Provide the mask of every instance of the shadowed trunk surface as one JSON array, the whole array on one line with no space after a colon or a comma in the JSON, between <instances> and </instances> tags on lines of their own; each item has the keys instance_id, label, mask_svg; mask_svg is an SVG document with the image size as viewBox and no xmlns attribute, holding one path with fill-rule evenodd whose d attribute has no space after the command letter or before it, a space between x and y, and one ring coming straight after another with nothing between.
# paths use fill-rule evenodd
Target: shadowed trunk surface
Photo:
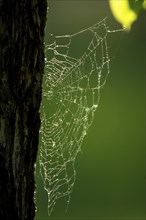
<instances>
[{"instance_id":1,"label":"shadowed trunk surface","mask_svg":"<svg viewBox=\"0 0 146 220\"><path fill-rule=\"evenodd\" d=\"M40 119L39 110L41 98L42 84L42 80L44 65L44 30L46 18L46 9L47 7L46 0L1 0L0 3L0 220L9 220L13 219L18 220L30 220L34 219L35 212L34 195L35 186L34 171L34 165L36 160L38 144L38 135L40 124Z\"/></svg>"}]
</instances>

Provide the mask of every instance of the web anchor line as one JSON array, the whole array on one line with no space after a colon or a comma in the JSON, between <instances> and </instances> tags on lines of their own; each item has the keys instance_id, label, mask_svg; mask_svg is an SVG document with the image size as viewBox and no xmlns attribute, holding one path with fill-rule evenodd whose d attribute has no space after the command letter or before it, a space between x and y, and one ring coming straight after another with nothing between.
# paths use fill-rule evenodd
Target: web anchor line
<instances>
[{"instance_id":1,"label":"web anchor line","mask_svg":"<svg viewBox=\"0 0 146 220\"><path fill-rule=\"evenodd\" d=\"M98 23L86 29L74 34L70 35L59 36L49 35L49 44L45 46L46 58L45 73L43 81L43 94L41 108L41 128L40 132L41 140L39 152L39 160L40 172L43 182L45 191L47 192L48 198L48 214L50 215L54 209L57 201L62 198L66 198L67 208L76 178L75 160L77 155L81 150L82 143L87 132L93 121L94 115L99 103L100 97L100 90L104 85L109 74L109 64L110 60L108 55L107 36L109 31L106 25L106 18Z\"/></svg>"}]
</instances>

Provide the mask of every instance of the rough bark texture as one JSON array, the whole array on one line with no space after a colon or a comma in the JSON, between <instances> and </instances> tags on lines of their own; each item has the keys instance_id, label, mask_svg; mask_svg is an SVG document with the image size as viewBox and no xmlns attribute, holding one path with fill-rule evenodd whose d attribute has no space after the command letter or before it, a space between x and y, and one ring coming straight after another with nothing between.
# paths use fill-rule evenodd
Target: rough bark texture
<instances>
[{"instance_id":1,"label":"rough bark texture","mask_svg":"<svg viewBox=\"0 0 146 220\"><path fill-rule=\"evenodd\" d=\"M42 87L41 89L44 64L44 30L46 18L46 11L47 5L46 0L0 0L0 220L9 220L13 219L18 220L30 220L34 219L35 212L34 195L35 186L34 173L34 166L36 159L38 143L38 134L40 123L39 107L40 105Z\"/></svg>"}]
</instances>

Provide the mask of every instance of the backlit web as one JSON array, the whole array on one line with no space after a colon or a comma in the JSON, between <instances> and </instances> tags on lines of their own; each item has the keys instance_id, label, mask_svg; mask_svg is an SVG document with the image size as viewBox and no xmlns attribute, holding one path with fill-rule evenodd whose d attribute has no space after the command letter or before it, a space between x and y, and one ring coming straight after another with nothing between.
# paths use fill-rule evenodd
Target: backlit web
<instances>
[{"instance_id":1,"label":"backlit web","mask_svg":"<svg viewBox=\"0 0 146 220\"><path fill-rule=\"evenodd\" d=\"M48 38L49 42L45 49L46 55L46 59L45 72L43 84L43 93L41 109L41 114L40 147L39 158L40 172L43 180L44 186L48 196L48 213L51 214L57 201L62 197L66 197L67 207L70 200L70 196L76 179L75 160L77 155L81 150L81 146L88 129L92 123L94 115L99 103L101 89L105 83L109 72L109 61L107 39L108 30L106 25L106 21L105 19L91 27L72 35L56 36L50 34Z\"/></svg>"}]
</instances>

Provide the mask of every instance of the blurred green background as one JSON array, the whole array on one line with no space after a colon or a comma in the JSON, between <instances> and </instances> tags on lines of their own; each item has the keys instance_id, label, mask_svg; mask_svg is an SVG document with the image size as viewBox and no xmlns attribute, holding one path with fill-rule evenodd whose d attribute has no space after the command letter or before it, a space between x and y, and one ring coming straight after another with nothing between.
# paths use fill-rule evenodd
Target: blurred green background
<instances>
[{"instance_id":1,"label":"blurred green background","mask_svg":"<svg viewBox=\"0 0 146 220\"><path fill-rule=\"evenodd\" d=\"M85 138L82 147L83 155L79 155L76 161L77 178L74 187L67 213L65 211L66 207L65 204L58 201L53 213L49 218L47 215L47 196L43 190L43 186L41 180L37 175L38 188L37 189L37 209L36 220L64 220L99 220L105 219L118 220L145 220L145 177L145 102L145 53L146 47L145 43L146 39L146 15L142 13L132 27L129 33L122 32L109 34L108 43L111 62L110 63L110 74L106 83L101 92L101 99L92 125L88 131L88 135ZM58 35L70 34L75 33L90 26L107 17L107 23L110 30L122 28L114 19L112 15L107 1L102 1L98 0L94 1L89 0L87 1L53 0L49 2L49 8L45 40L47 44L47 33L49 32Z\"/></svg>"}]
</instances>

